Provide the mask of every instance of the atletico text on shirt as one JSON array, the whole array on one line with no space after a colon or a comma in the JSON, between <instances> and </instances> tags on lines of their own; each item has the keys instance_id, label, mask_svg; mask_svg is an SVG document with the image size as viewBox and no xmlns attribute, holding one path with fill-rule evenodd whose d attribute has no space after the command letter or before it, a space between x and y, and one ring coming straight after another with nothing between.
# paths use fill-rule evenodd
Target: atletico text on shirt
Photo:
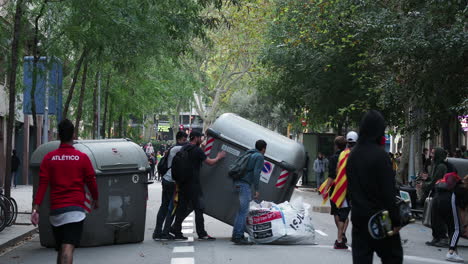
<instances>
[{"instance_id":1,"label":"atletico text on shirt","mask_svg":"<svg viewBox=\"0 0 468 264\"><path fill-rule=\"evenodd\" d=\"M71 160L76 161L80 160L80 157L77 155L54 155L51 159L51 160L56 161L67 161Z\"/></svg>"}]
</instances>

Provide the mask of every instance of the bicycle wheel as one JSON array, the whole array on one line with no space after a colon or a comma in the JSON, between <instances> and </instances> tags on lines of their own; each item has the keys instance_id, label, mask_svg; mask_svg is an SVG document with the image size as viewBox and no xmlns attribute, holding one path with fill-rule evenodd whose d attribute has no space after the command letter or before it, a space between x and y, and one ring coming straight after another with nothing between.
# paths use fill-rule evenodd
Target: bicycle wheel
<instances>
[{"instance_id":1,"label":"bicycle wheel","mask_svg":"<svg viewBox=\"0 0 468 264\"><path fill-rule=\"evenodd\" d=\"M13 217L12 221L11 225L12 224L16 223L16 221L18 214L18 208L16 200L12 197L9 198L13 206Z\"/></svg>"},{"instance_id":2,"label":"bicycle wheel","mask_svg":"<svg viewBox=\"0 0 468 264\"><path fill-rule=\"evenodd\" d=\"M1 199L2 200L5 207L5 214L6 226L11 226L13 219L13 214L14 208L12 202L6 196L2 195L0 195Z\"/></svg>"},{"instance_id":3,"label":"bicycle wheel","mask_svg":"<svg viewBox=\"0 0 468 264\"><path fill-rule=\"evenodd\" d=\"M0 199L0 233L7 225L7 219L6 212L7 210L5 205L4 204L3 199Z\"/></svg>"}]
</instances>

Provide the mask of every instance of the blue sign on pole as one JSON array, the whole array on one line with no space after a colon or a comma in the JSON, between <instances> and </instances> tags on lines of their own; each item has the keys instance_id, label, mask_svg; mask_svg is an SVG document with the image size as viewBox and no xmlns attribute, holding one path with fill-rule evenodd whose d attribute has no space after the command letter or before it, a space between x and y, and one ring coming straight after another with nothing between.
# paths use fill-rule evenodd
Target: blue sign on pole
<instances>
[{"instance_id":1,"label":"blue sign on pole","mask_svg":"<svg viewBox=\"0 0 468 264\"><path fill-rule=\"evenodd\" d=\"M45 102L46 82L48 82L48 91L49 97L48 99L49 115L57 115L59 121L61 120L62 108L62 80L63 76L61 63L56 59L51 59L49 60L45 57L41 57L37 63L36 74L36 86L35 93L36 114L44 114ZM32 107L31 98L33 75L33 56L28 56L24 58L24 77L23 110L23 114L32 114ZM47 78L47 73L48 75L48 81Z\"/></svg>"}]
</instances>

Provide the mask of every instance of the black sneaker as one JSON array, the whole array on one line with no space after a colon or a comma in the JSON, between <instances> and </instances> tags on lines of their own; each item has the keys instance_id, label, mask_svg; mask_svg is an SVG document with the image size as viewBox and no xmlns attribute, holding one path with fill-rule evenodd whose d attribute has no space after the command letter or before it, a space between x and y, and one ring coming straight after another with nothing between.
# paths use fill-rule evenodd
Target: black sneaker
<instances>
[{"instance_id":1,"label":"black sneaker","mask_svg":"<svg viewBox=\"0 0 468 264\"><path fill-rule=\"evenodd\" d=\"M431 246L436 246L434 245L440 242L440 239L432 239L434 240L425 242L426 245Z\"/></svg>"},{"instance_id":2,"label":"black sneaker","mask_svg":"<svg viewBox=\"0 0 468 264\"><path fill-rule=\"evenodd\" d=\"M170 234L163 234L160 236L160 240L164 241L169 240L173 240L176 238Z\"/></svg>"},{"instance_id":3,"label":"black sneaker","mask_svg":"<svg viewBox=\"0 0 468 264\"><path fill-rule=\"evenodd\" d=\"M187 240L189 239L181 234L177 235L175 235L174 238L174 240Z\"/></svg>"},{"instance_id":4,"label":"black sneaker","mask_svg":"<svg viewBox=\"0 0 468 264\"><path fill-rule=\"evenodd\" d=\"M197 238L199 239L197 240L204 241L213 241L217 239L208 235L206 235L202 237Z\"/></svg>"},{"instance_id":5,"label":"black sneaker","mask_svg":"<svg viewBox=\"0 0 468 264\"><path fill-rule=\"evenodd\" d=\"M253 245L254 243L249 241L245 238L237 238L233 239L234 244L239 245Z\"/></svg>"},{"instance_id":6,"label":"black sneaker","mask_svg":"<svg viewBox=\"0 0 468 264\"><path fill-rule=\"evenodd\" d=\"M342 237L342 242L345 244L347 244L348 241L346 236L343 232Z\"/></svg>"},{"instance_id":7,"label":"black sneaker","mask_svg":"<svg viewBox=\"0 0 468 264\"><path fill-rule=\"evenodd\" d=\"M348 246L343 242L339 242L336 240L335 239L334 249L348 249Z\"/></svg>"},{"instance_id":8,"label":"black sneaker","mask_svg":"<svg viewBox=\"0 0 468 264\"><path fill-rule=\"evenodd\" d=\"M161 236L163 235L154 233L153 234L152 236L153 240L158 241L162 240L161 239Z\"/></svg>"},{"instance_id":9,"label":"black sneaker","mask_svg":"<svg viewBox=\"0 0 468 264\"><path fill-rule=\"evenodd\" d=\"M233 235L233 237L231 237L230 241L233 242L237 239L237 237L236 239ZM242 236L241 239L245 239L245 236Z\"/></svg>"}]
</instances>

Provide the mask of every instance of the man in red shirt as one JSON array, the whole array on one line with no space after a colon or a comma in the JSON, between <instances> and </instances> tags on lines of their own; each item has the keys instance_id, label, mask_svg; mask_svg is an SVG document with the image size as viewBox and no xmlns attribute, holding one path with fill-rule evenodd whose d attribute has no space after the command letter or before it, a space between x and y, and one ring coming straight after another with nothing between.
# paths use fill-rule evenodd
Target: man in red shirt
<instances>
[{"instance_id":1,"label":"man in red shirt","mask_svg":"<svg viewBox=\"0 0 468 264\"><path fill-rule=\"evenodd\" d=\"M31 220L34 225L38 225L39 213L39 207L42 202L48 187L50 186L50 214L49 218L56 243L56 249L58 252L57 263L62 264L68 264L73 262L73 254L75 247L79 245L80 240L83 228L83 223L86 216L85 210L89 210L85 203L86 199L85 186L87 186L91 194L93 201L91 206L96 210L98 207L98 190L95 176L95 172L88 156L73 147L73 142L74 126L70 120L66 119L59 123L58 128L59 136L61 143L58 149L47 154L41 163L39 177L39 186L34 200L32 212Z\"/></svg>"}]
</instances>

